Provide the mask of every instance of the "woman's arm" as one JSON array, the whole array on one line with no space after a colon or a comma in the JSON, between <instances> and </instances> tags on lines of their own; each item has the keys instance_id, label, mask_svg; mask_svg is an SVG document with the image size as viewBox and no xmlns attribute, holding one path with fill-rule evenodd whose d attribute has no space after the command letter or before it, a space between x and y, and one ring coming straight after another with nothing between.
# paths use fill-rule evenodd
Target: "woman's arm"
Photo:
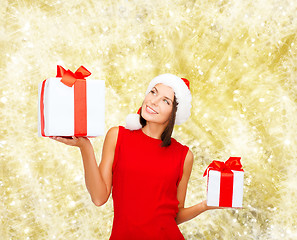
<instances>
[{"instance_id":1,"label":"woman's arm","mask_svg":"<svg viewBox=\"0 0 297 240\"><path fill-rule=\"evenodd\" d=\"M112 168L114 157L115 148L119 129L118 127L112 127L107 133L104 142L102 152L102 156L101 161L98 168L92 144L88 138L80 137L79 138L73 137L73 139L69 139L60 137L52 137L52 139L62 142L68 145L75 146L79 147L82 157L84 168L85 176L85 180L86 186L93 202L96 206L100 206L104 204L108 199L110 195L111 191L112 183Z\"/></svg>"},{"instance_id":2,"label":"woman's arm","mask_svg":"<svg viewBox=\"0 0 297 240\"><path fill-rule=\"evenodd\" d=\"M203 201L193 206L188 208L184 208L184 204L186 196L188 182L191 174L193 163L193 153L189 150L187 154L185 159L182 178L177 189L177 198L179 202L179 211L176 217L176 221L178 225L179 224L190 220L194 218L203 212L210 209L215 209L218 207L211 207L207 206L206 201Z\"/></svg>"}]
</instances>

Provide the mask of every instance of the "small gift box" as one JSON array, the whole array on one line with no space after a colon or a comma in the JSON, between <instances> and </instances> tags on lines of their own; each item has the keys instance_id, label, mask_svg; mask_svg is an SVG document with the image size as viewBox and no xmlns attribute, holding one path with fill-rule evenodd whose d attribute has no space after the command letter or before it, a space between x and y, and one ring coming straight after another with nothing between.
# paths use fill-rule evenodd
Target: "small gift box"
<instances>
[{"instance_id":1,"label":"small gift box","mask_svg":"<svg viewBox=\"0 0 297 240\"><path fill-rule=\"evenodd\" d=\"M43 137L56 136L81 136L94 137L104 135L105 117L105 82L102 80L86 80L85 78L92 74L87 69L82 66L74 73L58 65L56 78L48 78L39 84L38 93L38 135Z\"/></svg>"},{"instance_id":2,"label":"small gift box","mask_svg":"<svg viewBox=\"0 0 297 240\"><path fill-rule=\"evenodd\" d=\"M242 206L243 194L243 190L244 172L241 165L240 161L241 157L230 157L225 163L220 161L214 161L209 165L205 171L203 176L208 175L207 192L207 205L210 206L226 207L241 208Z\"/></svg>"}]
</instances>

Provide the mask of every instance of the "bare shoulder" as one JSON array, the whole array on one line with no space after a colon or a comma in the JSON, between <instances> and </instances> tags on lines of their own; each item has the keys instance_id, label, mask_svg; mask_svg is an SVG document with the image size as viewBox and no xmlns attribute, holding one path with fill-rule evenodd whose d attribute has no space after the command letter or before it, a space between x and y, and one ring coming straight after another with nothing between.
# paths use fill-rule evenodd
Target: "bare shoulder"
<instances>
[{"instance_id":1,"label":"bare shoulder","mask_svg":"<svg viewBox=\"0 0 297 240\"><path fill-rule=\"evenodd\" d=\"M187 167L191 168L193 164L194 156L191 150L189 149L186 156L184 165Z\"/></svg>"},{"instance_id":2,"label":"bare shoulder","mask_svg":"<svg viewBox=\"0 0 297 240\"><path fill-rule=\"evenodd\" d=\"M192 161L194 156L191 150L189 149L187 153L186 158L187 159L191 160L192 158Z\"/></svg>"},{"instance_id":3,"label":"bare shoulder","mask_svg":"<svg viewBox=\"0 0 297 240\"><path fill-rule=\"evenodd\" d=\"M106 135L105 140L106 141L111 144L115 145L116 144L119 130L119 127L117 126L115 127L111 127L108 131Z\"/></svg>"},{"instance_id":4,"label":"bare shoulder","mask_svg":"<svg viewBox=\"0 0 297 240\"><path fill-rule=\"evenodd\" d=\"M119 126L114 126L116 127L112 127L108 130L107 135L112 136L117 136L119 131Z\"/></svg>"}]
</instances>

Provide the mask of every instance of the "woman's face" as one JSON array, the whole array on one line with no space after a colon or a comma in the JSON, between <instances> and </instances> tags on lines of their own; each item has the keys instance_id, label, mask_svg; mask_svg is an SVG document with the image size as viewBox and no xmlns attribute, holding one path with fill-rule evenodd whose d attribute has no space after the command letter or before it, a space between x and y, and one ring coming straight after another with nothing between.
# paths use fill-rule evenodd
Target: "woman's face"
<instances>
[{"instance_id":1,"label":"woman's face","mask_svg":"<svg viewBox=\"0 0 297 240\"><path fill-rule=\"evenodd\" d=\"M141 116L147 121L149 121L162 124L167 124L171 115L172 109L173 108L174 92L172 88L163 84L159 83L161 84L156 84L152 89L146 96L142 105Z\"/></svg>"}]
</instances>

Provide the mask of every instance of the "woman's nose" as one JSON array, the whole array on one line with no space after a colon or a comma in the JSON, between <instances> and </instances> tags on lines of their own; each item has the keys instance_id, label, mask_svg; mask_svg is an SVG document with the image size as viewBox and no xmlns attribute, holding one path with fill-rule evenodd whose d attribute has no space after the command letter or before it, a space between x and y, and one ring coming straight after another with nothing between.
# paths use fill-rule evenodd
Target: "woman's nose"
<instances>
[{"instance_id":1,"label":"woman's nose","mask_svg":"<svg viewBox=\"0 0 297 240\"><path fill-rule=\"evenodd\" d=\"M159 100L158 97L153 98L151 100L152 104L157 105Z\"/></svg>"}]
</instances>

